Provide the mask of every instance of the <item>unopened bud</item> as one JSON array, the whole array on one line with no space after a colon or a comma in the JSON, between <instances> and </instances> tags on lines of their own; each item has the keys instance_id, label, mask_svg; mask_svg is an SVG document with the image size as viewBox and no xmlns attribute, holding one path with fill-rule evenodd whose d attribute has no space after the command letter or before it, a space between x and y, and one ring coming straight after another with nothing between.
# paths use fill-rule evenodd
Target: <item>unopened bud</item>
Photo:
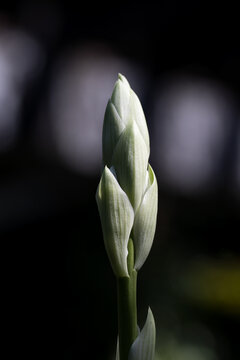
<instances>
[{"instance_id":1,"label":"unopened bud","mask_svg":"<svg viewBox=\"0 0 240 360\"><path fill-rule=\"evenodd\" d=\"M139 270L145 261L151 248L156 226L158 188L155 174L148 163L150 150L149 145L149 136L145 118L139 99L130 86L125 77L119 74L113 92L106 109L103 128L103 160L105 167L96 195L102 224L105 246L116 277L128 276L127 259L127 249L130 233L134 243L135 269Z\"/></svg>"},{"instance_id":2,"label":"unopened bud","mask_svg":"<svg viewBox=\"0 0 240 360\"><path fill-rule=\"evenodd\" d=\"M105 114L103 130L103 160L109 167L114 166L117 176L120 185L127 194L133 206L135 211L140 204L142 193L144 189L145 179L145 173L147 169L149 154L149 136L145 118L140 102L137 96L131 88L125 77L119 74L119 78L115 85L112 96L108 103Z\"/></svg>"}]
</instances>

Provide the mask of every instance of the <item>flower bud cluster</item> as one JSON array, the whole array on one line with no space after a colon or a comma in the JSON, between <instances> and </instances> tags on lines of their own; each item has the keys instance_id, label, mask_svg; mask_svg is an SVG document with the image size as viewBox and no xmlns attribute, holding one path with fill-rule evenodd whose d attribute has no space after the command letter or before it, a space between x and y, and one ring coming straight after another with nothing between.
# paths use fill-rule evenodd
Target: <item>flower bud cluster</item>
<instances>
[{"instance_id":1,"label":"flower bud cluster","mask_svg":"<svg viewBox=\"0 0 240 360\"><path fill-rule=\"evenodd\" d=\"M103 129L103 160L105 167L97 190L96 197L102 225L105 247L115 274L118 277L128 276L127 259L129 237L133 238L135 259L135 269L139 270L145 261L151 249L156 226L158 190L155 174L148 162L150 151L148 130L144 114L139 99L130 86L125 77L119 74L111 97L106 108Z\"/></svg>"}]
</instances>

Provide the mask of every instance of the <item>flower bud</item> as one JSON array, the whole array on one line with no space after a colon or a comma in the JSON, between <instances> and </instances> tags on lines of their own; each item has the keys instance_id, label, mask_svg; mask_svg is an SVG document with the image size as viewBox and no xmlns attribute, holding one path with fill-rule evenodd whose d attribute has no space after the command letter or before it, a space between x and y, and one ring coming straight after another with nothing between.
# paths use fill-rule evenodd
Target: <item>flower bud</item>
<instances>
[{"instance_id":1,"label":"flower bud","mask_svg":"<svg viewBox=\"0 0 240 360\"><path fill-rule=\"evenodd\" d=\"M103 130L103 161L105 165L112 166L112 159L114 150L121 135L125 128L132 122L136 124L145 143L148 156L150 151L149 146L149 136L145 118L140 101L137 96L131 88L127 80L123 75L119 74L117 82L115 84L111 98L109 101L105 112Z\"/></svg>"},{"instance_id":2,"label":"flower bud","mask_svg":"<svg viewBox=\"0 0 240 360\"><path fill-rule=\"evenodd\" d=\"M127 259L128 250L127 250L130 233L133 225L134 213L128 197L119 185L112 171L105 166L97 191L96 196L97 203L102 225L105 247L114 272L117 277L121 277L128 276Z\"/></svg>"},{"instance_id":3,"label":"flower bud","mask_svg":"<svg viewBox=\"0 0 240 360\"><path fill-rule=\"evenodd\" d=\"M149 143L149 136L145 118L139 99L130 86L125 77L119 74L105 112L102 138L103 144L103 160L105 167L97 192L97 201L102 224L105 246L111 263L116 276L128 276L127 261L127 248L130 232L134 243L135 269L139 270L145 261L151 248L155 231L157 211L157 182L153 171L148 163L150 150Z\"/></svg>"}]
</instances>

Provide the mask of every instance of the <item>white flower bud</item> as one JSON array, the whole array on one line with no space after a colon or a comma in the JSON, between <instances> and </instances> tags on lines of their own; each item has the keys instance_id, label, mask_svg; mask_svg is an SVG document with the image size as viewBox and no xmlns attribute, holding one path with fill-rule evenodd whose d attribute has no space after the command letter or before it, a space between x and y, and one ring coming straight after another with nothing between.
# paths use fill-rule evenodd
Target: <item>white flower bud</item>
<instances>
[{"instance_id":1,"label":"white flower bud","mask_svg":"<svg viewBox=\"0 0 240 360\"><path fill-rule=\"evenodd\" d=\"M149 143L149 136L145 118L139 99L133 91L125 77L119 74L113 92L106 109L103 128L103 160L105 167L97 192L97 200L102 224L105 246L111 263L116 276L128 276L127 261L127 248L130 232L134 243L135 267L138 271L145 261L151 248L155 231L157 211L157 182L153 170L148 164L150 150Z\"/></svg>"},{"instance_id":2,"label":"white flower bud","mask_svg":"<svg viewBox=\"0 0 240 360\"><path fill-rule=\"evenodd\" d=\"M113 92L106 109L103 128L103 160L105 165L112 166L112 160L114 149L124 129L132 122L136 123L140 133L145 143L148 155L149 157L149 136L145 118L141 104L137 96L131 88L127 80L123 75L119 74L117 82L115 84Z\"/></svg>"},{"instance_id":3,"label":"white flower bud","mask_svg":"<svg viewBox=\"0 0 240 360\"><path fill-rule=\"evenodd\" d=\"M101 220L105 247L114 272L117 277L121 277L128 276L127 259L128 250L127 250L130 233L133 225L134 215L133 209L127 196L121 188L112 172L105 166L96 194L96 198Z\"/></svg>"}]
</instances>

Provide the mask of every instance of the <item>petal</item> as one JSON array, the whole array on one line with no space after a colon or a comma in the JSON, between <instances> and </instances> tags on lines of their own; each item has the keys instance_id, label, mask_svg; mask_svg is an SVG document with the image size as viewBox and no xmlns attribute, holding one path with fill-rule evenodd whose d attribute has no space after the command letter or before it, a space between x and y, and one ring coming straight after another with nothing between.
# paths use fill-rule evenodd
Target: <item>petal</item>
<instances>
[{"instance_id":1,"label":"petal","mask_svg":"<svg viewBox=\"0 0 240 360\"><path fill-rule=\"evenodd\" d=\"M135 92L131 89L130 92L130 106L129 117L134 121L135 121L144 140L149 153L150 153L149 136L148 130L144 113L140 102L138 97Z\"/></svg>"},{"instance_id":2,"label":"petal","mask_svg":"<svg viewBox=\"0 0 240 360\"><path fill-rule=\"evenodd\" d=\"M119 336L117 339L116 355L116 360L120 360L119 349Z\"/></svg>"},{"instance_id":3,"label":"petal","mask_svg":"<svg viewBox=\"0 0 240 360\"><path fill-rule=\"evenodd\" d=\"M111 166L112 158L114 149L119 139L119 138L125 127L113 103L109 100L109 101L106 108L104 119L102 138L103 150L103 163L109 167Z\"/></svg>"},{"instance_id":4,"label":"petal","mask_svg":"<svg viewBox=\"0 0 240 360\"><path fill-rule=\"evenodd\" d=\"M142 136L135 122L131 122L126 128L120 137L115 149L112 161L116 172L119 183L122 188L128 196L135 211L136 211L140 204L143 192L144 192L146 180L146 173L148 161L149 154Z\"/></svg>"},{"instance_id":5,"label":"petal","mask_svg":"<svg viewBox=\"0 0 240 360\"><path fill-rule=\"evenodd\" d=\"M126 127L127 123L127 116L129 111L130 91L130 86L128 82L124 76L119 74L118 79L115 84L113 92L111 97L111 101L114 105L120 117L125 125Z\"/></svg>"},{"instance_id":6,"label":"petal","mask_svg":"<svg viewBox=\"0 0 240 360\"><path fill-rule=\"evenodd\" d=\"M136 213L134 222L133 231L133 237L135 252L135 267L138 271L144 263L151 249L155 232L156 226L157 213L158 205L158 190L157 181L154 172L149 164L148 173L149 179L149 183L144 195L143 196L142 201Z\"/></svg>"},{"instance_id":7,"label":"petal","mask_svg":"<svg viewBox=\"0 0 240 360\"><path fill-rule=\"evenodd\" d=\"M156 331L155 324L152 312L150 308L149 307L147 318L144 326L138 337L136 339L132 345L130 349L128 359L131 360L154 360L155 351L155 347Z\"/></svg>"},{"instance_id":8,"label":"petal","mask_svg":"<svg viewBox=\"0 0 240 360\"><path fill-rule=\"evenodd\" d=\"M133 209L127 196L119 185L117 180L111 171L105 166L104 171L97 190L96 197L102 225L105 247L114 272L117 277L121 277L128 276L127 261L127 256L128 252L127 248L130 234L132 228L134 217Z\"/></svg>"}]
</instances>

